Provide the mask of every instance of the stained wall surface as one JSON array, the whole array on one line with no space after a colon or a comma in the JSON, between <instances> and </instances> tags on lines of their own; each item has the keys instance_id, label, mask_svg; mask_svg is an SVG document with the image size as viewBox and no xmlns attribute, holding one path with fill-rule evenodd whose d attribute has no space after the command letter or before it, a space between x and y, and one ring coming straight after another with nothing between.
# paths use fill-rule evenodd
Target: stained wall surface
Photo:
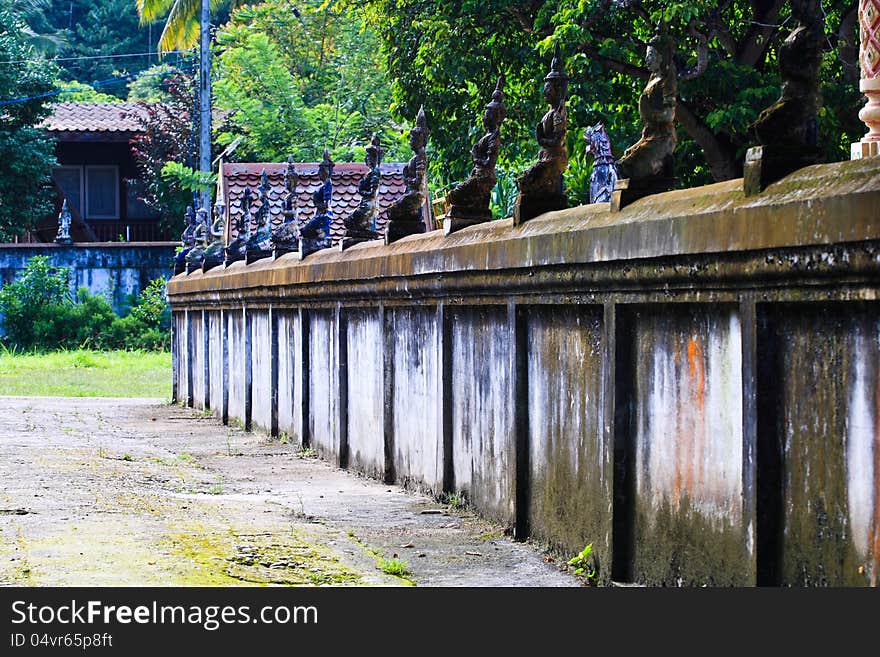
<instances>
[{"instance_id":1,"label":"stained wall surface","mask_svg":"<svg viewBox=\"0 0 880 657\"><path fill-rule=\"evenodd\" d=\"M517 226L504 219L446 235L437 230L387 245L380 242L318 252L301 262L290 256L175 276L167 286L174 313L174 378L178 401L203 388L204 368L200 312L223 313L225 336L207 321L210 405L227 398L228 419L284 435L343 467L442 496L463 498L478 512L499 521L518 538L532 537L568 559L591 543L598 580L661 585L876 585L880 566L880 262L880 158L804 168L752 197L743 197L741 180L647 197L614 214L601 203L549 213ZM270 311L278 334L273 348Z\"/></svg>"}]
</instances>

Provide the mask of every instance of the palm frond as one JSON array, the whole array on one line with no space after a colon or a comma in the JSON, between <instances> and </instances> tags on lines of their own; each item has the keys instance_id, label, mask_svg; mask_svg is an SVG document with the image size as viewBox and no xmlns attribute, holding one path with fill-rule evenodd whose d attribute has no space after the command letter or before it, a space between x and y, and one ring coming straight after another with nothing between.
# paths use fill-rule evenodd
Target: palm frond
<instances>
[{"instance_id":1,"label":"palm frond","mask_svg":"<svg viewBox=\"0 0 880 657\"><path fill-rule=\"evenodd\" d=\"M171 7L175 0L136 0L136 6L141 23L144 24L156 22L166 15Z\"/></svg>"}]
</instances>

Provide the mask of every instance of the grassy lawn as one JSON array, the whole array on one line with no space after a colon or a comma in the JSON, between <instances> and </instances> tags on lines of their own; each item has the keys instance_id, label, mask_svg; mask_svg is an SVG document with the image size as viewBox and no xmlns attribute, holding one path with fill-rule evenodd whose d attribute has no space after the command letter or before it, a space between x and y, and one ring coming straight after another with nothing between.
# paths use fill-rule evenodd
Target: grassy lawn
<instances>
[{"instance_id":1,"label":"grassy lawn","mask_svg":"<svg viewBox=\"0 0 880 657\"><path fill-rule=\"evenodd\" d=\"M167 352L138 352L116 351L101 352L79 350L37 354L13 354L0 350L0 395L28 396L109 397L142 397L171 399L171 354Z\"/></svg>"}]
</instances>

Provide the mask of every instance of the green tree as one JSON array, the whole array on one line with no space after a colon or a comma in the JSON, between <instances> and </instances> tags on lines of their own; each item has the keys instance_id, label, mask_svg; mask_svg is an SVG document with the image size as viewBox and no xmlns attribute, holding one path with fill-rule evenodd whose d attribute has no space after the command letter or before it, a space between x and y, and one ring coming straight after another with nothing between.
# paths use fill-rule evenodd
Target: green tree
<instances>
[{"instance_id":1,"label":"green tree","mask_svg":"<svg viewBox=\"0 0 880 657\"><path fill-rule=\"evenodd\" d=\"M126 82L130 76L156 62L158 55L147 55L116 57L122 55L155 52L155 45L150 43L150 30L142 27L137 13L130 0L100 0L87 3L88 9L77 23L67 30L69 46L64 53L66 57L85 57L89 58L65 62L65 67L71 79L82 80L89 82L104 81L119 78L118 83L105 85L102 90L123 98L127 95Z\"/></svg>"},{"instance_id":2,"label":"green tree","mask_svg":"<svg viewBox=\"0 0 880 657\"><path fill-rule=\"evenodd\" d=\"M36 127L49 112L45 96L53 91L54 67L39 57L24 31L24 22L12 9L9 0L1 0L0 5L0 101L0 241L6 241L32 227L37 220L53 211L49 174L56 161L54 155L54 140Z\"/></svg>"},{"instance_id":3,"label":"green tree","mask_svg":"<svg viewBox=\"0 0 880 657\"><path fill-rule=\"evenodd\" d=\"M435 156L431 172L437 178L445 169L453 176L463 176L469 166L467 153L478 131L477 119L499 69L506 69L509 113L504 125L504 149L499 166L517 166L535 155L530 133L544 109L539 92L553 43L561 43L571 79L569 108L572 134L601 120L607 127L617 156L639 137L637 100L648 74L643 63L646 44L659 18L668 21L677 43L679 82L677 175L688 185L740 176L744 151L749 144L747 126L780 94L776 58L778 47L789 31L787 4L782 0L741 0L684 2L595 0L443 0L427 3L420 0L349 0L352 6L364 7L383 42L393 83L396 115L409 117L423 101L428 110ZM860 99L856 87L854 2L825 1L827 51L821 74L826 104L820 116L821 138L828 160L846 157L845 145L861 134L856 116Z\"/></svg>"},{"instance_id":4,"label":"green tree","mask_svg":"<svg viewBox=\"0 0 880 657\"><path fill-rule=\"evenodd\" d=\"M234 12L229 22L218 30L215 93L218 106L230 111L227 127L219 132L218 140L223 146L238 136L246 138L235 154L237 158L263 161L282 160L289 154L300 160L319 160L325 145L337 161L362 160L365 145L373 131L383 140L387 160L404 159L410 155L401 126L391 119L391 88L377 35L364 23L363 14L337 3L316 1L270 0L256 6L246 6Z\"/></svg>"}]
</instances>

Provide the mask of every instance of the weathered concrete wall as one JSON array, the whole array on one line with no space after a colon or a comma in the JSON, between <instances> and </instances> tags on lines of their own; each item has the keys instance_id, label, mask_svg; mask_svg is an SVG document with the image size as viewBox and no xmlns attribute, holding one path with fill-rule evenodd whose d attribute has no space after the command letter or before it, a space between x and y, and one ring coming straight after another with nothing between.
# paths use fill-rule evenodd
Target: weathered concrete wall
<instances>
[{"instance_id":1,"label":"weathered concrete wall","mask_svg":"<svg viewBox=\"0 0 880 657\"><path fill-rule=\"evenodd\" d=\"M278 326L278 357L277 361L278 373L277 405L278 429L280 433L301 444L303 435L302 428L302 352L299 314L294 312L279 312L277 316Z\"/></svg>"},{"instance_id":2,"label":"weathered concrete wall","mask_svg":"<svg viewBox=\"0 0 880 657\"><path fill-rule=\"evenodd\" d=\"M217 413L222 413L224 406L223 394L224 386L225 359L223 322L222 313L217 311L207 311L206 315L208 331L208 341L209 407Z\"/></svg>"},{"instance_id":3,"label":"weathered concrete wall","mask_svg":"<svg viewBox=\"0 0 880 657\"><path fill-rule=\"evenodd\" d=\"M385 471L384 414L384 390L383 383L385 340L382 313L377 311L358 312L354 311L347 314L346 350L347 354L347 411L346 415L349 467L370 476L384 478Z\"/></svg>"},{"instance_id":4,"label":"weathered concrete wall","mask_svg":"<svg viewBox=\"0 0 880 657\"><path fill-rule=\"evenodd\" d=\"M309 434L311 438L311 446L321 455L337 462L340 456L341 442L339 407L340 399L340 385L339 337L337 327L337 318L334 311L315 311L308 314L309 328L309 397L310 401Z\"/></svg>"},{"instance_id":5,"label":"weathered concrete wall","mask_svg":"<svg viewBox=\"0 0 880 657\"><path fill-rule=\"evenodd\" d=\"M227 324L228 378L227 407L228 418L236 419L245 425L250 425L250 394L248 390L250 377L250 350L247 344L248 334L244 313L240 310L225 313Z\"/></svg>"},{"instance_id":6,"label":"weathered concrete wall","mask_svg":"<svg viewBox=\"0 0 880 657\"><path fill-rule=\"evenodd\" d=\"M443 439L441 423L441 364L439 344L441 332L435 309L411 308L395 308L391 314L392 349L391 398L391 450L396 480L404 484L439 493L443 490Z\"/></svg>"},{"instance_id":7,"label":"weathered concrete wall","mask_svg":"<svg viewBox=\"0 0 880 657\"><path fill-rule=\"evenodd\" d=\"M761 305L761 386L769 398L759 418L759 456L768 461L768 480L758 482L768 489L768 517L763 521L774 528L770 541L757 544L768 554L768 581L796 585L863 584L867 575L874 586L877 582L880 553L880 356L880 304L832 304L822 307L793 303L780 308Z\"/></svg>"},{"instance_id":8,"label":"weathered concrete wall","mask_svg":"<svg viewBox=\"0 0 880 657\"><path fill-rule=\"evenodd\" d=\"M189 319L189 335L190 345L189 352L191 360L192 380L192 406L204 410L205 406L207 387L210 381L204 376L206 362L204 312L194 312Z\"/></svg>"},{"instance_id":9,"label":"weathered concrete wall","mask_svg":"<svg viewBox=\"0 0 880 657\"><path fill-rule=\"evenodd\" d=\"M527 385L529 461L529 523L532 534L566 550L592 542L601 567L611 564L612 515L609 503L613 493L613 446L609 438L611 418L607 417L604 384L610 368L603 357L603 307L594 305L572 306L539 306L525 308L525 343L527 347Z\"/></svg>"},{"instance_id":10,"label":"weathered concrete wall","mask_svg":"<svg viewBox=\"0 0 880 657\"><path fill-rule=\"evenodd\" d=\"M751 556L743 522L742 340L739 315L734 309L721 305L684 306L652 307L633 312L629 320L633 336L633 385L629 390L634 410L634 474L635 484L634 569L637 580L652 583L674 582L724 584L747 584Z\"/></svg>"},{"instance_id":11,"label":"weathered concrete wall","mask_svg":"<svg viewBox=\"0 0 880 657\"><path fill-rule=\"evenodd\" d=\"M507 524L514 524L515 474L514 392L513 387L512 338L505 305L482 308L450 308L452 355L451 377L448 383L452 399L452 448L455 489L464 492L466 498L485 513Z\"/></svg>"},{"instance_id":12,"label":"weathered concrete wall","mask_svg":"<svg viewBox=\"0 0 880 657\"><path fill-rule=\"evenodd\" d=\"M252 411L251 420L253 428L269 432L272 428L273 399L272 364L272 340L270 311L252 313L250 320L251 336L250 340L252 369Z\"/></svg>"},{"instance_id":13,"label":"weathered concrete wall","mask_svg":"<svg viewBox=\"0 0 880 657\"><path fill-rule=\"evenodd\" d=\"M803 169L754 197L743 198L739 181L648 197L613 215L600 204L550 213L516 227L502 220L443 237L440 232L314 254L302 263L289 256L174 277L168 287L175 318L174 360L177 399L203 371L192 332L203 310L226 316L226 373L208 363L209 393L221 386L230 418L249 423L254 393L270 405L253 409L253 424L313 447L338 465L438 494L462 493L477 510L505 522L517 537L536 537L568 557L592 542L601 579L669 585L735 584L876 585L880 567L880 169L880 157ZM251 370L269 356L269 377Z\"/></svg>"},{"instance_id":14,"label":"weathered concrete wall","mask_svg":"<svg viewBox=\"0 0 880 657\"><path fill-rule=\"evenodd\" d=\"M158 278L168 279L171 273L171 264L177 243L159 242L161 243L80 243L68 246L61 246L53 244L0 244L0 285L14 280L25 267L29 259L35 256L47 256L53 266L70 268L69 286L73 295L79 287L87 287L91 293L105 295L118 313L126 305L128 295L136 295L152 281Z\"/></svg>"}]
</instances>

